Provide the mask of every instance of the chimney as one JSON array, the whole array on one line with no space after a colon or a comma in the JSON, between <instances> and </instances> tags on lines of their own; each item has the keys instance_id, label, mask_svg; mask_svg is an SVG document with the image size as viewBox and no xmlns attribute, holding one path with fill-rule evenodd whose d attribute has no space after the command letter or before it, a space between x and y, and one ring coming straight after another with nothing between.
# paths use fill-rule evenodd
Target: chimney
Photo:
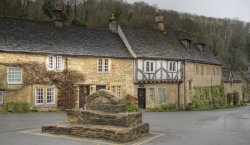
<instances>
[{"instance_id":1,"label":"chimney","mask_svg":"<svg viewBox=\"0 0 250 145\"><path fill-rule=\"evenodd\" d=\"M63 3L59 2L55 3L55 4L53 12L53 18L52 16L54 24L56 27L63 27L63 20L62 16L63 8Z\"/></svg>"},{"instance_id":2,"label":"chimney","mask_svg":"<svg viewBox=\"0 0 250 145\"><path fill-rule=\"evenodd\" d=\"M117 21L115 15L116 14L111 14L109 21L109 30L114 33L118 32L117 31L117 25L118 27Z\"/></svg>"},{"instance_id":3,"label":"chimney","mask_svg":"<svg viewBox=\"0 0 250 145\"><path fill-rule=\"evenodd\" d=\"M165 31L165 27L164 18L161 12L158 12L155 17L155 26L154 24L155 29L161 31Z\"/></svg>"}]
</instances>

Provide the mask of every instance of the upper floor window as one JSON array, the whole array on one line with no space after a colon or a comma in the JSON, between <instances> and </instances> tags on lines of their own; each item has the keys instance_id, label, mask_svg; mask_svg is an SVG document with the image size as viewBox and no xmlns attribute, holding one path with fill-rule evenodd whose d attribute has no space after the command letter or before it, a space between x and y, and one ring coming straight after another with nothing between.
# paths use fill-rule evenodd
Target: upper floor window
<instances>
[{"instance_id":1,"label":"upper floor window","mask_svg":"<svg viewBox=\"0 0 250 145\"><path fill-rule=\"evenodd\" d=\"M61 71L63 69L62 60L62 56L49 56L48 61L48 70L52 70L56 69L57 71Z\"/></svg>"},{"instance_id":2,"label":"upper floor window","mask_svg":"<svg viewBox=\"0 0 250 145\"><path fill-rule=\"evenodd\" d=\"M7 83L10 84L21 84L22 82L22 68L20 67L8 67L7 70Z\"/></svg>"},{"instance_id":3,"label":"upper floor window","mask_svg":"<svg viewBox=\"0 0 250 145\"><path fill-rule=\"evenodd\" d=\"M153 73L155 70L155 62L153 61L146 61L145 64L145 72L148 73Z\"/></svg>"},{"instance_id":4,"label":"upper floor window","mask_svg":"<svg viewBox=\"0 0 250 145\"><path fill-rule=\"evenodd\" d=\"M171 72L176 72L177 70L177 62L175 61L172 61L168 62L168 70Z\"/></svg>"},{"instance_id":5,"label":"upper floor window","mask_svg":"<svg viewBox=\"0 0 250 145\"><path fill-rule=\"evenodd\" d=\"M62 70L62 56L57 56L56 59L56 70L60 70L58 71Z\"/></svg>"},{"instance_id":6,"label":"upper floor window","mask_svg":"<svg viewBox=\"0 0 250 145\"><path fill-rule=\"evenodd\" d=\"M3 91L0 91L0 104L3 104Z\"/></svg>"},{"instance_id":7,"label":"upper floor window","mask_svg":"<svg viewBox=\"0 0 250 145\"><path fill-rule=\"evenodd\" d=\"M110 70L110 59L104 58L106 59L98 59L98 72L109 72Z\"/></svg>"}]
</instances>

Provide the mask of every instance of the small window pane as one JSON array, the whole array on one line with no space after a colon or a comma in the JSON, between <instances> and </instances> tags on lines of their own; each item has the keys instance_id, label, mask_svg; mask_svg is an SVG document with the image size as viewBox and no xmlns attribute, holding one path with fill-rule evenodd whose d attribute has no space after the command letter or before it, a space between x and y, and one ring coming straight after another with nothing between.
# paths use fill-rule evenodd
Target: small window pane
<instances>
[{"instance_id":1,"label":"small window pane","mask_svg":"<svg viewBox=\"0 0 250 145\"><path fill-rule=\"evenodd\" d=\"M98 72L102 72L102 59L98 59Z\"/></svg>"},{"instance_id":2,"label":"small window pane","mask_svg":"<svg viewBox=\"0 0 250 145\"><path fill-rule=\"evenodd\" d=\"M105 59L105 72L108 72L109 70L109 59Z\"/></svg>"},{"instance_id":3,"label":"small window pane","mask_svg":"<svg viewBox=\"0 0 250 145\"><path fill-rule=\"evenodd\" d=\"M121 86L117 86L117 95L120 99L122 97Z\"/></svg>"}]
</instances>

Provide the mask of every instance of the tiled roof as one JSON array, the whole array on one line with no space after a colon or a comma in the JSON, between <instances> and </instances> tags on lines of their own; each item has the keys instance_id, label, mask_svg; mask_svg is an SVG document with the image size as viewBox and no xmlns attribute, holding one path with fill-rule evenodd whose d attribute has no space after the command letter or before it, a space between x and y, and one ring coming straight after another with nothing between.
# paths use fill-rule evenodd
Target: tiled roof
<instances>
[{"instance_id":1,"label":"tiled roof","mask_svg":"<svg viewBox=\"0 0 250 145\"><path fill-rule=\"evenodd\" d=\"M229 67L222 67L222 80L225 82L230 82L231 81L230 78L230 71L232 73L233 81L234 82L241 82L241 76L236 73L233 71L231 71Z\"/></svg>"},{"instance_id":2,"label":"tiled roof","mask_svg":"<svg viewBox=\"0 0 250 145\"><path fill-rule=\"evenodd\" d=\"M243 78L249 81L250 81L250 72L242 72L242 74Z\"/></svg>"},{"instance_id":3,"label":"tiled roof","mask_svg":"<svg viewBox=\"0 0 250 145\"><path fill-rule=\"evenodd\" d=\"M68 27L58 28L54 27L52 23L48 22L38 22L25 20L5 18L0 18L0 51L15 52L43 53L61 54L70 55L96 56L107 57L132 58L132 57L121 40L117 34L112 33L108 30L101 30L89 29L78 27Z\"/></svg>"},{"instance_id":4,"label":"tiled roof","mask_svg":"<svg viewBox=\"0 0 250 145\"><path fill-rule=\"evenodd\" d=\"M174 29L167 27L166 29L166 33L160 32L158 31L134 27L122 27L122 29L127 39L138 58L159 59L169 59L188 60L197 61L206 63L221 64L213 54L208 48L205 48L205 52L204 53L199 50L196 46L192 44L191 46L191 50L187 50L180 42L180 39L184 39L182 35L181 38L178 38L180 32L174 30ZM186 34L182 34L185 35L186 38Z\"/></svg>"}]
</instances>

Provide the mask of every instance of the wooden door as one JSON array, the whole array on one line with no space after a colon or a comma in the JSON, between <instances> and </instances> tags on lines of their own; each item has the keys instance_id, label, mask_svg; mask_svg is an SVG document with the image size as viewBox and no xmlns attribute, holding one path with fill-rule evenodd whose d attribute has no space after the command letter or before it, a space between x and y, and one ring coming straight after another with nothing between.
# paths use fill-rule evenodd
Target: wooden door
<instances>
[{"instance_id":1,"label":"wooden door","mask_svg":"<svg viewBox=\"0 0 250 145\"><path fill-rule=\"evenodd\" d=\"M85 101L86 97L90 94L90 86L80 86L79 89L79 108L83 108L83 107L86 102Z\"/></svg>"},{"instance_id":2,"label":"wooden door","mask_svg":"<svg viewBox=\"0 0 250 145\"><path fill-rule=\"evenodd\" d=\"M145 109L146 107L146 89L144 88L138 88L138 105L140 108Z\"/></svg>"}]
</instances>

